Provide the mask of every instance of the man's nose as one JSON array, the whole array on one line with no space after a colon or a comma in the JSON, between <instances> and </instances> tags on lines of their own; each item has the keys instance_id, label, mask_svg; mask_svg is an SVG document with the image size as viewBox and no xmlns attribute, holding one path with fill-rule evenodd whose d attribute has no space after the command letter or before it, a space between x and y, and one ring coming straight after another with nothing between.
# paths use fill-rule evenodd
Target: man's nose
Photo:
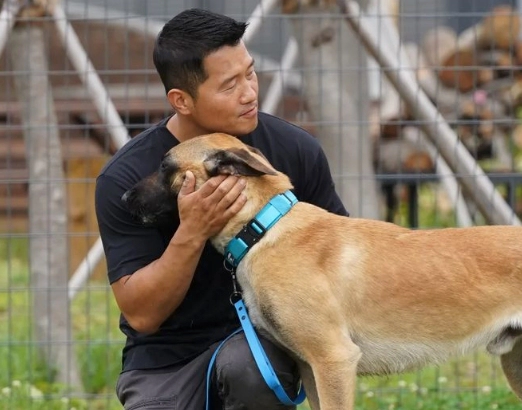
<instances>
[{"instance_id":1,"label":"man's nose","mask_svg":"<svg viewBox=\"0 0 522 410\"><path fill-rule=\"evenodd\" d=\"M246 83L244 90L242 94L241 101L242 104L247 104L252 103L252 102L257 100L258 95L258 91L257 82L251 81L250 81Z\"/></svg>"}]
</instances>

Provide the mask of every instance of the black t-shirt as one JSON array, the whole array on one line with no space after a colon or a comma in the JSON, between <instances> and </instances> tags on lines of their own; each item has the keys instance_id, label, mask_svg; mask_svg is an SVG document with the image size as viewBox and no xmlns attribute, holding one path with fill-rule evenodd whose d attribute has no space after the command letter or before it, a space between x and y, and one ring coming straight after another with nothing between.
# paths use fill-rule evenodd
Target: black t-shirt
<instances>
[{"instance_id":1,"label":"black t-shirt","mask_svg":"<svg viewBox=\"0 0 522 410\"><path fill-rule=\"evenodd\" d=\"M167 118L132 139L114 155L101 172L97 180L96 191L96 214L107 261L109 281L113 283L123 276L131 274L155 260L162 255L179 224L179 219L175 218L170 223L155 227L143 227L132 218L121 198L124 193L140 180L156 171L165 153L179 143L166 127ZM232 291L231 275L223 267L223 257L207 243L184 301L154 334L141 334L132 329L122 314L120 320L120 329L128 337L123 352L123 370L158 368L188 361L202 352L212 344L226 337L239 326L235 311L228 299ZM294 185L294 193L300 201L309 202L339 215L348 215L336 192L326 158L317 140L305 131L283 120L267 114L259 113L259 124L253 132L241 138L246 143L259 149L276 169L288 175Z\"/></svg>"}]
</instances>

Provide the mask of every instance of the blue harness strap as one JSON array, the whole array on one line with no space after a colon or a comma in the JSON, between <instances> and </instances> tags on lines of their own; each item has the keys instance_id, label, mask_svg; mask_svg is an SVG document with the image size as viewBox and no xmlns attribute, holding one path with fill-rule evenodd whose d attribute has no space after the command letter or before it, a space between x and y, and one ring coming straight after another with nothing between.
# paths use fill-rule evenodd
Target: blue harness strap
<instances>
[{"instance_id":1,"label":"blue harness strap","mask_svg":"<svg viewBox=\"0 0 522 410\"><path fill-rule=\"evenodd\" d=\"M297 397L293 400L288 396L280 382L265 352L250 320L245 306L241 298L234 305L242 326L242 328L238 329L221 342L213 354L208 366L206 381L207 385L206 392L206 410L210 410L210 382L212 371L218 352L229 339L243 330L249 346L255 361L265 382L283 404L288 406L301 404L305 400L306 396L303 386L301 385Z\"/></svg>"}]
</instances>

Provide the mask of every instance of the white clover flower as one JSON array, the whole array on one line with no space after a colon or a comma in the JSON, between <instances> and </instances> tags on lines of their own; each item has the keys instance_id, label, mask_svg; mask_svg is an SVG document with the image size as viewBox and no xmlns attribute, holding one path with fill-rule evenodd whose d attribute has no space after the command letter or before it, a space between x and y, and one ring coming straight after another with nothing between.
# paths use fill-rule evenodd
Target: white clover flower
<instances>
[{"instance_id":1,"label":"white clover flower","mask_svg":"<svg viewBox=\"0 0 522 410\"><path fill-rule=\"evenodd\" d=\"M39 399L43 398L44 395L43 392L34 386L31 385L30 388L29 394L32 399Z\"/></svg>"},{"instance_id":2,"label":"white clover flower","mask_svg":"<svg viewBox=\"0 0 522 410\"><path fill-rule=\"evenodd\" d=\"M409 390L412 392L416 392L420 389L419 388L416 383L411 383L409 387Z\"/></svg>"},{"instance_id":3,"label":"white clover flower","mask_svg":"<svg viewBox=\"0 0 522 410\"><path fill-rule=\"evenodd\" d=\"M11 388L9 387L5 387L1 389L2 394L6 396L10 396L11 392Z\"/></svg>"},{"instance_id":4,"label":"white clover flower","mask_svg":"<svg viewBox=\"0 0 522 410\"><path fill-rule=\"evenodd\" d=\"M21 382L18 380L13 380L12 385L14 387L21 387Z\"/></svg>"},{"instance_id":5,"label":"white clover flower","mask_svg":"<svg viewBox=\"0 0 522 410\"><path fill-rule=\"evenodd\" d=\"M366 393L366 397L371 398L375 396L373 395L375 395L373 391L367 391Z\"/></svg>"},{"instance_id":6,"label":"white clover flower","mask_svg":"<svg viewBox=\"0 0 522 410\"><path fill-rule=\"evenodd\" d=\"M497 403L493 403L491 406L491 409L498 409L499 407Z\"/></svg>"},{"instance_id":7,"label":"white clover flower","mask_svg":"<svg viewBox=\"0 0 522 410\"><path fill-rule=\"evenodd\" d=\"M423 395L427 395L429 391L428 392L428 388L424 387L421 387L419 390L420 394Z\"/></svg>"},{"instance_id":8,"label":"white clover flower","mask_svg":"<svg viewBox=\"0 0 522 410\"><path fill-rule=\"evenodd\" d=\"M443 384L448 382L448 381L447 377L443 376L442 376L438 378L438 383Z\"/></svg>"},{"instance_id":9,"label":"white clover flower","mask_svg":"<svg viewBox=\"0 0 522 410\"><path fill-rule=\"evenodd\" d=\"M481 391L486 394L487 394L491 393L492 389L491 386L485 385L487 386L482 386Z\"/></svg>"},{"instance_id":10,"label":"white clover flower","mask_svg":"<svg viewBox=\"0 0 522 410\"><path fill-rule=\"evenodd\" d=\"M359 390L363 392L367 391L369 387L368 386L367 384L363 383L359 383Z\"/></svg>"},{"instance_id":11,"label":"white clover flower","mask_svg":"<svg viewBox=\"0 0 522 410\"><path fill-rule=\"evenodd\" d=\"M401 388L405 388L407 386L407 382L405 380L401 380L398 382L398 386Z\"/></svg>"}]
</instances>

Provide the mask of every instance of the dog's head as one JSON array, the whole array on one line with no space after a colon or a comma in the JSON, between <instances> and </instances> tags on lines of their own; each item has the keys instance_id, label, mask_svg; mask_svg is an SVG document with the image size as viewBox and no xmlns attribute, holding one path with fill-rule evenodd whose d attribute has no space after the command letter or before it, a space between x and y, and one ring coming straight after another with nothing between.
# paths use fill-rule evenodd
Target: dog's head
<instances>
[{"instance_id":1,"label":"dog's head","mask_svg":"<svg viewBox=\"0 0 522 410\"><path fill-rule=\"evenodd\" d=\"M292 187L287 176L276 171L260 151L241 142L238 138L226 134L216 133L194 138L179 144L170 150L164 157L157 172L139 182L132 188L124 194L122 198L135 218L146 224L153 224L157 222L163 217L177 212L177 195L181 188L186 172L190 171L195 175L197 189L210 178L219 175L236 175L246 177L252 177L260 183L255 196L264 202L266 195L274 195ZM263 176L278 176L275 180L268 184L261 182ZM271 187L274 192L266 193L267 187ZM248 183L245 191L248 191Z\"/></svg>"}]
</instances>

